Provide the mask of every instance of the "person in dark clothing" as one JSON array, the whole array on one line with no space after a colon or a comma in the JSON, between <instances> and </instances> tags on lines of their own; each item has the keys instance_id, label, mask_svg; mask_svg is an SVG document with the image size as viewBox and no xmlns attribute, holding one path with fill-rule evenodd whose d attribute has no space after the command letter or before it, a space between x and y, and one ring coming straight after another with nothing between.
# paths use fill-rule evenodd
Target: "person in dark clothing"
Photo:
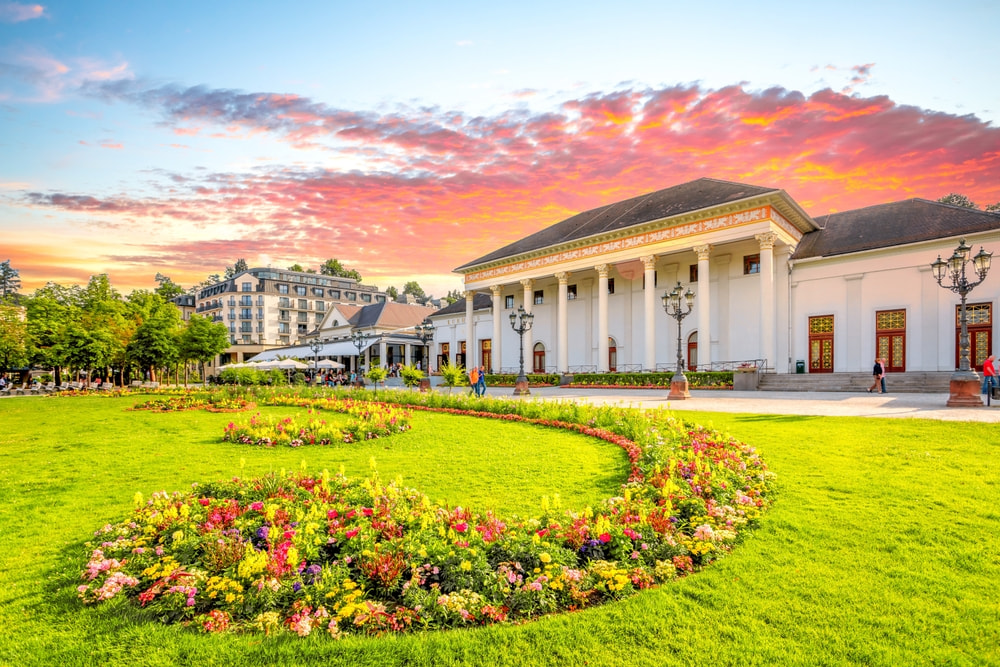
<instances>
[{"instance_id":1,"label":"person in dark clothing","mask_svg":"<svg viewBox=\"0 0 1000 667\"><path fill-rule=\"evenodd\" d=\"M878 393L878 389L882 380L883 371L883 367L880 359L876 358L873 367L873 384L867 388L867 393L872 393L874 389Z\"/></svg>"}]
</instances>

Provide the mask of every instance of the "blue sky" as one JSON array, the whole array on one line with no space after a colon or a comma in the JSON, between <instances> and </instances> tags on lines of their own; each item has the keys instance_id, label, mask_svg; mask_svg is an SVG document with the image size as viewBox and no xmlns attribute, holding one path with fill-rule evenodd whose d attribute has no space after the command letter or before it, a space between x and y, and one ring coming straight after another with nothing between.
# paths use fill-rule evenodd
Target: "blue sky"
<instances>
[{"instance_id":1,"label":"blue sky","mask_svg":"<svg viewBox=\"0 0 1000 667\"><path fill-rule=\"evenodd\" d=\"M9 256L29 290L51 280L73 284L105 271L120 288L151 287L157 270L188 286L241 257L255 263L314 265L336 256L382 288L415 277L439 295L459 284L449 269L582 209L706 175L784 188L814 214L914 196L933 198L958 190L985 204L998 201L1000 99L995 50L1000 3L605 3L386 3L0 2L0 255ZM679 110L666 136L648 139L652 99ZM796 148L808 140L824 147L802 155ZM732 135L725 120L757 133ZM435 242L414 254L415 239ZM512 141L528 143L508 153Z\"/></svg>"}]
</instances>

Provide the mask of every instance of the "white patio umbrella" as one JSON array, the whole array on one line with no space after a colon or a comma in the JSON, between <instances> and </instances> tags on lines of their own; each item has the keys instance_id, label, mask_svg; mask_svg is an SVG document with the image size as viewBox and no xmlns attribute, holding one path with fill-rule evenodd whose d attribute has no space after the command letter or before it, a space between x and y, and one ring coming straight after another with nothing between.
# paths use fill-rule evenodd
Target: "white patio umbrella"
<instances>
[{"instance_id":1,"label":"white patio umbrella","mask_svg":"<svg viewBox=\"0 0 1000 667\"><path fill-rule=\"evenodd\" d=\"M285 359L275 362L273 367L285 370L305 370L309 368L307 364L288 358L290 359Z\"/></svg>"},{"instance_id":2,"label":"white patio umbrella","mask_svg":"<svg viewBox=\"0 0 1000 667\"><path fill-rule=\"evenodd\" d=\"M341 369L345 368L344 364L328 359L319 360L316 364L316 368L331 369Z\"/></svg>"}]
</instances>

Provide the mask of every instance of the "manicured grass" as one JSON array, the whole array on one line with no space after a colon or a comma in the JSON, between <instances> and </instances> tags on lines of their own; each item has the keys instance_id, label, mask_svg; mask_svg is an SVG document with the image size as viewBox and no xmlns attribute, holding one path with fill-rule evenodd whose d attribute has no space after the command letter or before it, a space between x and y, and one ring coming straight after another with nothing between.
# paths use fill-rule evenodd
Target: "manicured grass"
<instances>
[{"instance_id":1,"label":"manicured grass","mask_svg":"<svg viewBox=\"0 0 1000 667\"><path fill-rule=\"evenodd\" d=\"M295 468L305 459L309 470L345 467L349 474L366 475L373 456L382 477L396 477L437 499L529 515L544 495L560 494L564 507L581 506L615 494L628 469L622 452L614 445L551 430L510 423L414 412L412 432L345 448L264 450L218 442L224 424L239 416L198 412L158 415L121 411L124 399L31 397L0 400L0 520L6 540L0 575L0 664L328 664L661 665L770 664L1000 664L1000 617L997 604L1000 474L994 425L919 421L684 413L682 418L715 426L757 446L779 478L780 496L756 533L729 556L696 575L618 603L520 625L373 639L350 637L336 643L324 637L205 636L179 627L132 621L115 606L81 607L74 596L82 544L100 524L126 516L136 491L184 489L193 481Z\"/></svg>"}]
</instances>

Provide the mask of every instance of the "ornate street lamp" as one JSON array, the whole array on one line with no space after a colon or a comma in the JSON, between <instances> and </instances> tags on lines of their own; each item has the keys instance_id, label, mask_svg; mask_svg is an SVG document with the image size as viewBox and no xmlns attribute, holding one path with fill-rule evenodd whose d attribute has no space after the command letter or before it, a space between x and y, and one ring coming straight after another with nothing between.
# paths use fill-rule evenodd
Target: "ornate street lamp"
<instances>
[{"instance_id":1,"label":"ornate street lamp","mask_svg":"<svg viewBox=\"0 0 1000 667\"><path fill-rule=\"evenodd\" d=\"M435 327L428 317L422 323L414 327L424 347L424 355L422 355L423 365L422 370L429 371L429 361L430 353L427 347L428 342L433 339Z\"/></svg>"},{"instance_id":2,"label":"ornate street lamp","mask_svg":"<svg viewBox=\"0 0 1000 667\"><path fill-rule=\"evenodd\" d=\"M365 346L367 340L372 337L368 332L353 331L351 335L352 342L358 350L358 359L357 363L358 373L357 381L359 386L364 386L363 371L363 367L361 355L361 351Z\"/></svg>"},{"instance_id":3,"label":"ornate street lamp","mask_svg":"<svg viewBox=\"0 0 1000 667\"><path fill-rule=\"evenodd\" d=\"M422 370L427 374L419 381L419 391L430 391L430 372L429 365L430 351L428 347L428 342L433 339L435 327L428 317L422 323L414 327L419 337L423 344L423 365Z\"/></svg>"},{"instance_id":4,"label":"ornate street lamp","mask_svg":"<svg viewBox=\"0 0 1000 667\"><path fill-rule=\"evenodd\" d=\"M318 384L318 354L324 345L318 338L310 342L309 347L313 353L314 361L314 372L313 383L314 385Z\"/></svg>"},{"instance_id":5,"label":"ornate street lamp","mask_svg":"<svg viewBox=\"0 0 1000 667\"><path fill-rule=\"evenodd\" d=\"M684 318L691 313L695 296L690 288L682 295L681 288L681 283L678 281L676 286L669 293L665 292L662 297L663 308L668 316L677 320L677 340L676 369L671 381L668 399L684 400L690 397L688 380L684 374L684 363L682 353L681 323ZM686 301L686 310L682 310L681 297Z\"/></svg>"},{"instance_id":6,"label":"ornate street lamp","mask_svg":"<svg viewBox=\"0 0 1000 667\"><path fill-rule=\"evenodd\" d=\"M967 275L967 267L971 247L962 239L952 256L946 261L939 256L937 260L931 264L932 272L939 285L960 295L960 314L959 367L952 375L950 381L950 396L946 405L952 407L981 406L980 387L980 378L970 363L970 346L966 304L967 296L973 289L984 281L990 268L992 253L988 253L982 248L971 260L974 273L980 279L972 282ZM944 282L947 276L951 284Z\"/></svg>"},{"instance_id":7,"label":"ornate street lamp","mask_svg":"<svg viewBox=\"0 0 1000 667\"><path fill-rule=\"evenodd\" d=\"M528 383L524 370L524 334L531 329L534 315L526 310L522 304L516 312L511 312L509 317L512 328L519 335L520 343L520 351L519 355L520 363L520 367L519 374L515 382L515 387L513 395L517 396L530 394Z\"/></svg>"}]
</instances>

